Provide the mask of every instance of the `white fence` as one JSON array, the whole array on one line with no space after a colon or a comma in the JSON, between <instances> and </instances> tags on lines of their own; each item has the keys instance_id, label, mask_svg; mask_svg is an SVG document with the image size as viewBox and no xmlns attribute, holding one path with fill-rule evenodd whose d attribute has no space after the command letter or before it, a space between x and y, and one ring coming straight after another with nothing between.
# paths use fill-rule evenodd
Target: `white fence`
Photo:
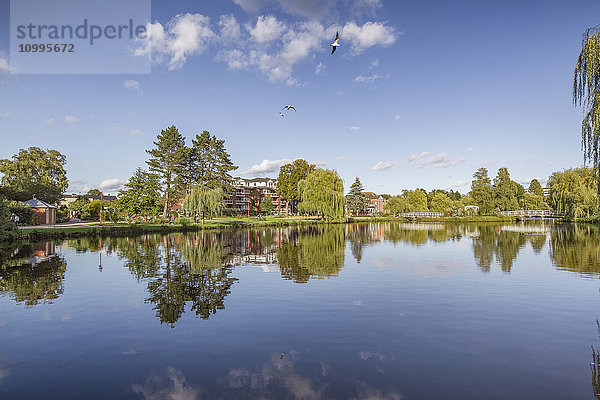
<instances>
[{"instance_id":1,"label":"white fence","mask_svg":"<svg viewBox=\"0 0 600 400\"><path fill-rule=\"evenodd\" d=\"M552 210L517 210L515 211L502 211L500 215L507 216L517 216L530 217L561 216L565 216L567 213L559 213Z\"/></svg>"},{"instance_id":2,"label":"white fence","mask_svg":"<svg viewBox=\"0 0 600 400\"><path fill-rule=\"evenodd\" d=\"M431 217L440 217L444 215L444 213L438 212L411 212L407 213L399 213L398 216L403 217L410 218Z\"/></svg>"}]
</instances>

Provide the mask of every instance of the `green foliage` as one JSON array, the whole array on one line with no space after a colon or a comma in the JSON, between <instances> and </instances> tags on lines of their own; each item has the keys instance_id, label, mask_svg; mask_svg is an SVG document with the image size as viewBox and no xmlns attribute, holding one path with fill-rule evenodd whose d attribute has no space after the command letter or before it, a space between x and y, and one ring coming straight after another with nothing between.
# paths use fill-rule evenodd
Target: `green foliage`
<instances>
[{"instance_id":1,"label":"green foliage","mask_svg":"<svg viewBox=\"0 0 600 400\"><path fill-rule=\"evenodd\" d=\"M510 175L507 168L504 167L499 169L496 177L494 180L492 188L493 206L503 211L510 210L516 210L520 208L519 204L519 200L524 194L524 190L522 186L516 182L515 182L510 179Z\"/></svg>"},{"instance_id":2,"label":"green foliage","mask_svg":"<svg viewBox=\"0 0 600 400\"><path fill-rule=\"evenodd\" d=\"M473 175L473 180L472 180L470 196L479 208L481 214L486 214L492 211L493 207L492 194L491 181L488 175L488 170L483 167L477 170Z\"/></svg>"},{"instance_id":3,"label":"green foliage","mask_svg":"<svg viewBox=\"0 0 600 400\"><path fill-rule=\"evenodd\" d=\"M86 196L78 196L76 200L72 202L68 205L68 210L75 213L79 213L83 214L85 211L90 201Z\"/></svg>"},{"instance_id":4,"label":"green foliage","mask_svg":"<svg viewBox=\"0 0 600 400\"><path fill-rule=\"evenodd\" d=\"M416 189L414 190L406 190L403 192L403 196L409 205L411 210L410 212L425 212L429 211L427 204L427 196L426 192L422 189Z\"/></svg>"},{"instance_id":5,"label":"green foliage","mask_svg":"<svg viewBox=\"0 0 600 400\"><path fill-rule=\"evenodd\" d=\"M345 203L345 198L343 194L343 183L336 171L323 169L316 169L305 178L298 183L298 190L301 196L301 209L304 211L322 214L323 218L328 221L343 221L345 217L344 205Z\"/></svg>"},{"instance_id":6,"label":"green foliage","mask_svg":"<svg viewBox=\"0 0 600 400\"><path fill-rule=\"evenodd\" d=\"M0 197L0 241L10 240L16 238L17 232L14 224L11 220L11 214L10 210L9 203L5 198Z\"/></svg>"},{"instance_id":7,"label":"green foliage","mask_svg":"<svg viewBox=\"0 0 600 400\"><path fill-rule=\"evenodd\" d=\"M10 201L8 204L10 210L10 214L12 214L19 217L19 224L24 225L33 225L34 223L33 218L34 214L31 208L20 201Z\"/></svg>"},{"instance_id":8,"label":"green foliage","mask_svg":"<svg viewBox=\"0 0 600 400\"><path fill-rule=\"evenodd\" d=\"M301 194L298 185L301 180L306 178L317 167L313 164L308 164L304 159L298 159L293 162L282 166L279 173L277 185L277 192L281 197L283 199L287 200L292 206L292 211L295 212L295 205L301 200Z\"/></svg>"},{"instance_id":9,"label":"green foliage","mask_svg":"<svg viewBox=\"0 0 600 400\"><path fill-rule=\"evenodd\" d=\"M233 164L225 148L225 141L218 139L205 130L193 139L191 147L185 149L185 153L180 180L185 187L188 194L193 184L204 186L211 188L220 188L225 192L231 188L233 178L231 177L230 172L239 168Z\"/></svg>"},{"instance_id":10,"label":"green foliage","mask_svg":"<svg viewBox=\"0 0 600 400\"><path fill-rule=\"evenodd\" d=\"M346 202L347 208L356 214L362 214L365 212L365 208L368 202L366 195L364 194L364 190L363 186L358 177L356 177L355 182L351 186L349 192L346 196Z\"/></svg>"},{"instance_id":11,"label":"green foliage","mask_svg":"<svg viewBox=\"0 0 600 400\"><path fill-rule=\"evenodd\" d=\"M56 150L43 150L37 147L31 147L27 149L22 149L10 159L0 160L0 171L3 175L0 182L3 186L2 190L9 199L23 201L29 200L34 196L39 199L52 204L57 203L68 186L68 182L65 169L66 157Z\"/></svg>"},{"instance_id":12,"label":"green foliage","mask_svg":"<svg viewBox=\"0 0 600 400\"><path fill-rule=\"evenodd\" d=\"M544 192L542 187L540 183L537 179L533 179L530 183L528 190L528 192L532 193L536 195L544 197Z\"/></svg>"},{"instance_id":13,"label":"green foliage","mask_svg":"<svg viewBox=\"0 0 600 400\"><path fill-rule=\"evenodd\" d=\"M397 215L401 213L412 212L411 206L406 199L399 195L390 198L387 202L385 206L385 210L393 215Z\"/></svg>"},{"instance_id":14,"label":"green foliage","mask_svg":"<svg viewBox=\"0 0 600 400\"><path fill-rule=\"evenodd\" d=\"M585 216L589 217L590 215L598 210L598 193L597 189L598 185L594 170L592 168L583 168L571 169L560 172L553 173L548 182L550 189L550 201L552 206L559 212L566 212L570 217L579 218Z\"/></svg>"},{"instance_id":15,"label":"green foliage","mask_svg":"<svg viewBox=\"0 0 600 400\"><path fill-rule=\"evenodd\" d=\"M452 210L454 206L453 200L444 193L438 192L433 197L431 203L430 210L434 212L446 212Z\"/></svg>"},{"instance_id":16,"label":"green foliage","mask_svg":"<svg viewBox=\"0 0 600 400\"><path fill-rule=\"evenodd\" d=\"M584 110L584 117L582 123L582 142L585 159L592 161L595 168L596 177L600 177L600 27L596 27L588 29L584 32L582 42L582 48L575 67L573 90L573 98L575 105L581 105ZM600 187L598 187L596 192L600 193Z\"/></svg>"},{"instance_id":17,"label":"green foliage","mask_svg":"<svg viewBox=\"0 0 600 400\"><path fill-rule=\"evenodd\" d=\"M87 205L85 209L85 213L83 217L83 219L96 221L99 220L100 214L101 209L103 205L99 200L93 200Z\"/></svg>"},{"instance_id":18,"label":"green foliage","mask_svg":"<svg viewBox=\"0 0 600 400\"><path fill-rule=\"evenodd\" d=\"M179 132L175 126L171 126L166 129L161 131L157 136L157 141L153 142L156 148L146 151L151 155L150 159L146 161L150 170L158 175L164 186L163 190L164 196L163 218L167 217L167 210L170 203L169 200L177 197L178 189L175 183L180 181L186 154L185 139Z\"/></svg>"},{"instance_id":19,"label":"green foliage","mask_svg":"<svg viewBox=\"0 0 600 400\"><path fill-rule=\"evenodd\" d=\"M92 189L87 192L87 196L98 196L98 197L102 195L102 192L98 189Z\"/></svg>"},{"instance_id":20,"label":"green foliage","mask_svg":"<svg viewBox=\"0 0 600 400\"><path fill-rule=\"evenodd\" d=\"M146 214L155 215L158 211L158 206L160 198L160 183L158 175L145 171L138 167L132 177L125 183L124 188L119 193L115 203L115 207L125 212L131 216L137 216Z\"/></svg>"},{"instance_id":21,"label":"green foliage","mask_svg":"<svg viewBox=\"0 0 600 400\"><path fill-rule=\"evenodd\" d=\"M521 208L525 210L548 210L552 208L547 204L543 195L542 196L532 193L528 192L524 194L522 202Z\"/></svg>"},{"instance_id":22,"label":"green foliage","mask_svg":"<svg viewBox=\"0 0 600 400\"><path fill-rule=\"evenodd\" d=\"M202 223L204 223L206 213L210 216L218 214L224 207L224 191L220 188L212 189L206 186L195 185L192 188L190 193L184 198L183 206L186 211L193 214L199 214L202 218Z\"/></svg>"},{"instance_id":23,"label":"green foliage","mask_svg":"<svg viewBox=\"0 0 600 400\"><path fill-rule=\"evenodd\" d=\"M265 196L262 200L260 206L260 211L269 214L273 212L275 208L272 198L268 196Z\"/></svg>"}]
</instances>

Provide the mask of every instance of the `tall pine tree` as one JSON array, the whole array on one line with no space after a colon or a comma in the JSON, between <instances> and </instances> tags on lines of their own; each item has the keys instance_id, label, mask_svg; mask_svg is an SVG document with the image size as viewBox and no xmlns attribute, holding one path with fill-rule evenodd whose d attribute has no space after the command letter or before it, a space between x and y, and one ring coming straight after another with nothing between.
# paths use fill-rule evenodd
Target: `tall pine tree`
<instances>
[{"instance_id":1,"label":"tall pine tree","mask_svg":"<svg viewBox=\"0 0 600 400\"><path fill-rule=\"evenodd\" d=\"M157 173L161 179L163 186L164 199L163 218L166 218L170 199L176 198L176 194L180 194L178 184L181 180L186 153L185 139L179 132L175 126L171 126L166 129L161 131L157 136L157 141L153 142L156 147L146 152L152 156L147 162L150 171Z\"/></svg>"},{"instance_id":2,"label":"tall pine tree","mask_svg":"<svg viewBox=\"0 0 600 400\"><path fill-rule=\"evenodd\" d=\"M346 204L349 210L357 214L364 213L365 207L367 203L367 198L364 192L363 186L358 177L356 177L355 182L351 186L349 192L346 196Z\"/></svg>"}]
</instances>

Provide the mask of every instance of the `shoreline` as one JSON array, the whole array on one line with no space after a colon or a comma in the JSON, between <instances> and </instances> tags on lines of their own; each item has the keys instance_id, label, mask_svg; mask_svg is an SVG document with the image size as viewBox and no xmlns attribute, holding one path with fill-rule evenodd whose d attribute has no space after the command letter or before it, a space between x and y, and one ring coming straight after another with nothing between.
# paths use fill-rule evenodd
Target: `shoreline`
<instances>
[{"instance_id":1,"label":"shoreline","mask_svg":"<svg viewBox=\"0 0 600 400\"><path fill-rule=\"evenodd\" d=\"M329 222L320 219L308 218L282 218L260 219L220 219L208 220L203 224L108 224L102 225L98 223L81 227L55 226L51 227L19 229L17 238L13 241L32 241L48 239L56 239L107 236L124 236L154 233L194 232L221 229L257 228L301 226L339 224L395 222L440 223L483 223L520 222L518 218L512 217L482 216L478 217L456 218L451 217L431 218L417 218L413 219L389 217L357 217L349 218L345 221ZM565 221L562 219L552 219L559 221Z\"/></svg>"}]
</instances>

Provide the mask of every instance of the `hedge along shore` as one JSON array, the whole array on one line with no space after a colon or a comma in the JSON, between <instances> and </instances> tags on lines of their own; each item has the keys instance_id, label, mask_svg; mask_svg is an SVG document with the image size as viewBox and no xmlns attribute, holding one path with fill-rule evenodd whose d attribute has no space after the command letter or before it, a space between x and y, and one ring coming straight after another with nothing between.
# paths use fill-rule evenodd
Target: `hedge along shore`
<instances>
[{"instance_id":1,"label":"hedge along shore","mask_svg":"<svg viewBox=\"0 0 600 400\"><path fill-rule=\"evenodd\" d=\"M253 228L319 225L370 222L417 222L440 223L470 223L499 222L516 222L520 219L513 217L485 216L474 216L462 218L447 217L433 218L417 218L413 219L389 217L359 217L347 218L346 221L330 222L313 218L282 218L260 219L245 219L235 218L208 220L203 224L120 224L92 225L84 227L54 227L23 229L19 230L17 240L25 240L34 241L38 240L86 237L115 236L126 236L153 233L194 232L198 231L235 228Z\"/></svg>"}]
</instances>

